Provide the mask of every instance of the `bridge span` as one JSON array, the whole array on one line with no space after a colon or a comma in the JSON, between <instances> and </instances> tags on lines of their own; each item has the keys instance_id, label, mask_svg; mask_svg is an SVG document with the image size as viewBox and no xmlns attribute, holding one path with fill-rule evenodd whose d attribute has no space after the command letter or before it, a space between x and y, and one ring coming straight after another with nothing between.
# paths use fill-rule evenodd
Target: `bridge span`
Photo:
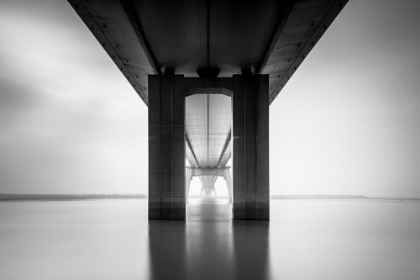
<instances>
[{"instance_id":1,"label":"bridge span","mask_svg":"<svg viewBox=\"0 0 420 280\"><path fill-rule=\"evenodd\" d=\"M215 179L220 176L226 179L228 191L233 204L233 219L269 220L269 106L284 87L321 37L349 0L262 0L256 1L208 0L68 0L74 9L143 101L148 106L149 132L149 219L185 219L185 210L191 177L200 176L204 193L213 192ZM232 169L226 166L232 158Z\"/></svg>"}]
</instances>

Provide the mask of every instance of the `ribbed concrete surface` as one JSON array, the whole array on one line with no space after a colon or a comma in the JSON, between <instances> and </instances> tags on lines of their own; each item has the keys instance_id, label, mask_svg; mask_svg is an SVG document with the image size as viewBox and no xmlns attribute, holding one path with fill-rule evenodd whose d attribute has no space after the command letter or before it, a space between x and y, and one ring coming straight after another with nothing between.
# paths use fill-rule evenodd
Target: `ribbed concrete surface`
<instances>
[{"instance_id":1,"label":"ribbed concrete surface","mask_svg":"<svg viewBox=\"0 0 420 280\"><path fill-rule=\"evenodd\" d=\"M232 121L231 110L231 98L221 94L197 94L186 97L186 137L191 145L192 151L187 144L187 159L192 166L199 167L210 167L225 166L231 156L230 141L231 125Z\"/></svg>"}]
</instances>

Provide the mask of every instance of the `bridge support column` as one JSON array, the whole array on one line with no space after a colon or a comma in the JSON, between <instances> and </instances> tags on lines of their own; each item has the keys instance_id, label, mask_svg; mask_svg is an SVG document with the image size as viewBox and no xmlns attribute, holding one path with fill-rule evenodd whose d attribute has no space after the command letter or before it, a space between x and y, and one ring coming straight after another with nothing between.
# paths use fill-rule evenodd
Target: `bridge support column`
<instances>
[{"instance_id":1,"label":"bridge support column","mask_svg":"<svg viewBox=\"0 0 420 280\"><path fill-rule=\"evenodd\" d=\"M230 171L230 169L226 169L225 177L228 193L230 202L231 201L233 201L233 192L232 177Z\"/></svg>"},{"instance_id":2,"label":"bridge support column","mask_svg":"<svg viewBox=\"0 0 420 280\"><path fill-rule=\"evenodd\" d=\"M200 197L211 197L211 195L213 192L216 197L217 195L215 188L215 182L217 178L218 177L212 176L213 177L207 176L200 176L200 180L202 184L202 188L200 193Z\"/></svg>"},{"instance_id":3,"label":"bridge support column","mask_svg":"<svg viewBox=\"0 0 420 280\"><path fill-rule=\"evenodd\" d=\"M244 219L269 220L269 79L268 75L233 75L233 93L232 100L233 124L233 219Z\"/></svg>"},{"instance_id":4,"label":"bridge support column","mask_svg":"<svg viewBox=\"0 0 420 280\"><path fill-rule=\"evenodd\" d=\"M188 200L189 192L192 178L193 172L191 168L186 168L186 178L185 176L186 183L185 181L186 185L186 200Z\"/></svg>"},{"instance_id":5,"label":"bridge support column","mask_svg":"<svg viewBox=\"0 0 420 280\"><path fill-rule=\"evenodd\" d=\"M184 84L184 77L181 75L149 75L148 80L149 103L148 108L149 130L149 210L148 214L149 220L185 220L185 208L186 204L185 185L185 99L183 90Z\"/></svg>"}]
</instances>

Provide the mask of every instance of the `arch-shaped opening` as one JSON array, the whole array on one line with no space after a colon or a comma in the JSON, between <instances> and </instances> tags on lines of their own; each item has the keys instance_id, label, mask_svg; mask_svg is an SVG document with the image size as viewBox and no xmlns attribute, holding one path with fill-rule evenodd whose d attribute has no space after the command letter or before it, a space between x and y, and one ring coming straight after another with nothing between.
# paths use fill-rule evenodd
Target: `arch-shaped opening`
<instances>
[{"instance_id":1,"label":"arch-shaped opening","mask_svg":"<svg viewBox=\"0 0 420 280\"><path fill-rule=\"evenodd\" d=\"M227 217L231 216L231 202L233 199L233 191L231 171L227 165L231 157L232 109L232 102L231 98L233 92L229 89L220 87L214 88L195 87L184 90L185 98L185 116L186 148L186 159L189 165L186 169L186 185L187 215L189 218L191 213L204 213L206 210L213 209L209 212L216 213L214 218ZM199 211L196 209L203 209Z\"/></svg>"},{"instance_id":2,"label":"arch-shaped opening","mask_svg":"<svg viewBox=\"0 0 420 280\"><path fill-rule=\"evenodd\" d=\"M214 88L208 88L208 93L202 93L204 89L202 90L195 88L193 94L186 96L185 105L185 122L186 144L186 158L188 162L192 167L205 168L216 168L225 167L231 156L232 111L231 98L228 94L232 93L229 89L218 88L216 93L213 92Z\"/></svg>"}]
</instances>

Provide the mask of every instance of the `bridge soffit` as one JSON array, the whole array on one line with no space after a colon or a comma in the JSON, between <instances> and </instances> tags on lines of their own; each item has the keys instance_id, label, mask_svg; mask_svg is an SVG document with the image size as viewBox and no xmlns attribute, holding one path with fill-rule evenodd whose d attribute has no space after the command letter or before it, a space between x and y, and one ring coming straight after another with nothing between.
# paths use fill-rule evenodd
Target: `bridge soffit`
<instances>
[{"instance_id":1,"label":"bridge soffit","mask_svg":"<svg viewBox=\"0 0 420 280\"><path fill-rule=\"evenodd\" d=\"M213 176L226 177L227 172L229 172L230 167L216 168L196 168L186 167L192 171L191 173L191 177L202 176Z\"/></svg>"}]
</instances>

